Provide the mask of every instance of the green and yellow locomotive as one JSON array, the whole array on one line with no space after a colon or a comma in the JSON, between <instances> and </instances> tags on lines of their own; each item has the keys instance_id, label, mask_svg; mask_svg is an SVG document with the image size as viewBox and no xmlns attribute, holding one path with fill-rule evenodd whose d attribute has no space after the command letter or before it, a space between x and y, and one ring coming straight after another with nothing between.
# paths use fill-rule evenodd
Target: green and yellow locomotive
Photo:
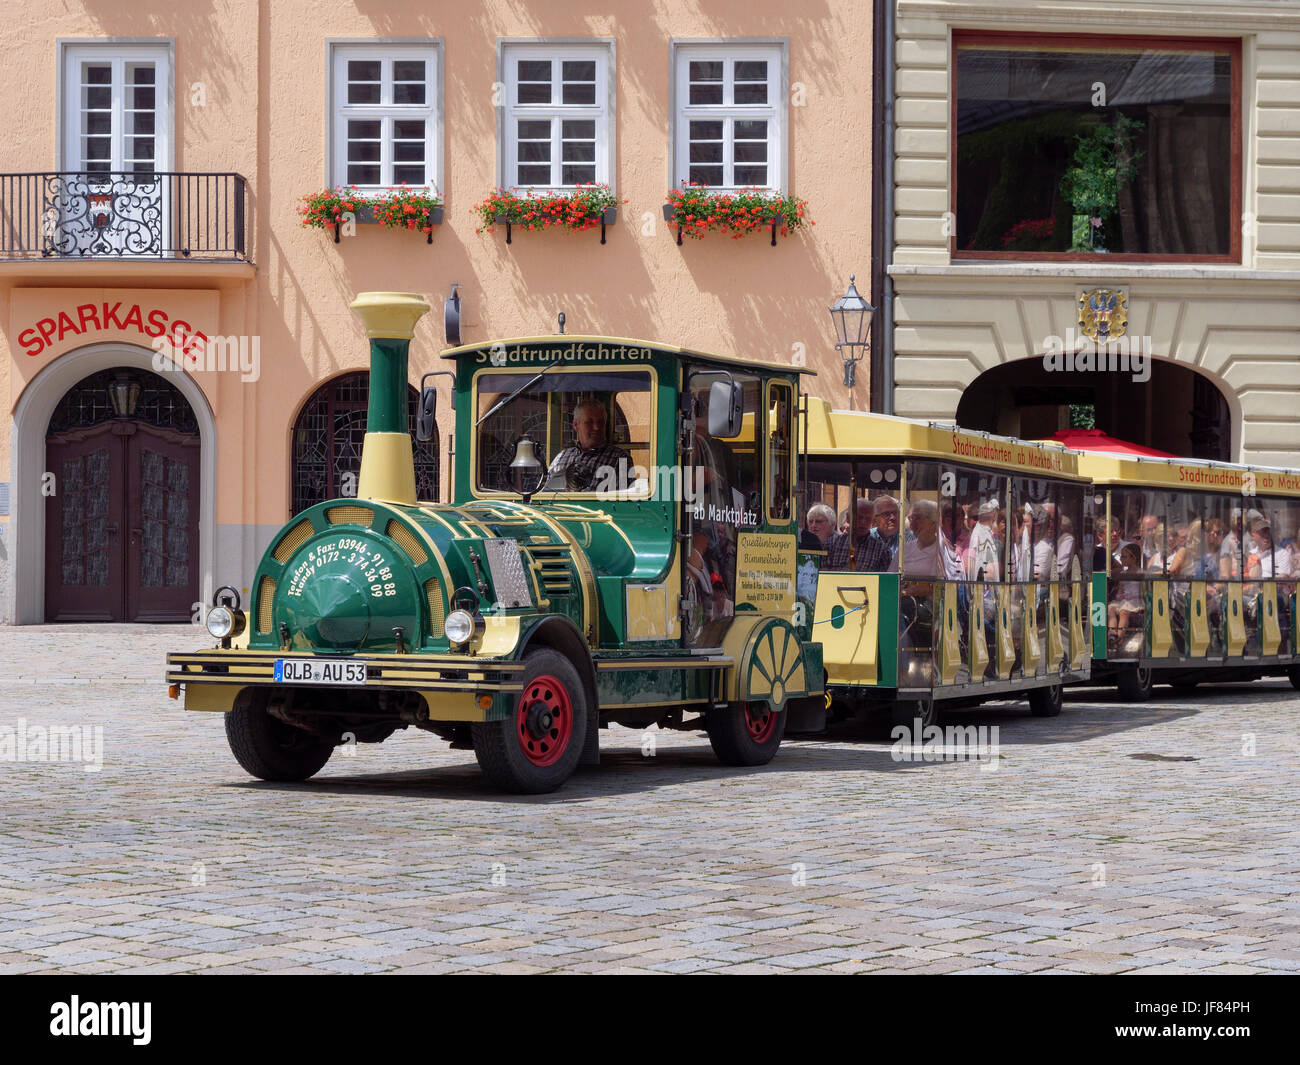
<instances>
[{"instance_id":1,"label":"green and yellow locomotive","mask_svg":"<svg viewBox=\"0 0 1300 1065\"><path fill-rule=\"evenodd\" d=\"M406 401L409 341L428 305L416 294L367 293L352 303L371 337L371 397L357 497L328 501L299 513L273 538L254 576L247 613L230 597L208 614L216 649L168 655L168 680L189 709L225 712L229 744L243 768L264 780L303 780L320 770L340 742L379 742L409 725L472 748L493 783L518 793L553 791L580 765L598 762L601 725L705 729L724 764L762 765L776 754L790 716L823 708L822 649L810 639L810 604L797 599L794 424L801 371L620 338L556 335L465 346L443 352L456 363L452 504L417 500ZM434 388L423 385L419 434L437 433Z\"/></svg>"}]
</instances>

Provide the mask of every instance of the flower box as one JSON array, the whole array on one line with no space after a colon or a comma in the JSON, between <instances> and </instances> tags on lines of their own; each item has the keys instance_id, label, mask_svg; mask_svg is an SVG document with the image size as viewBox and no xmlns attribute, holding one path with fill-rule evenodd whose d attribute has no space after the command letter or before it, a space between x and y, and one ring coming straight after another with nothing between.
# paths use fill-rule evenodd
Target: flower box
<instances>
[{"instance_id":1,"label":"flower box","mask_svg":"<svg viewBox=\"0 0 1300 1065\"><path fill-rule=\"evenodd\" d=\"M364 194L354 187L327 190L303 197L299 210L302 226L333 229L335 243L339 243L343 223L350 214L355 224L378 224L390 229L416 230L426 234L428 243L432 243L432 229L444 221L444 207L440 197L430 195L423 190L401 187L373 195Z\"/></svg>"},{"instance_id":2,"label":"flower box","mask_svg":"<svg viewBox=\"0 0 1300 1065\"><path fill-rule=\"evenodd\" d=\"M684 234L696 239L711 231L724 232L737 239L757 230L770 229L771 243L775 247L778 228L782 235L815 224L807 215L807 202L791 195L777 195L763 189L715 190L696 185L685 185L680 189L669 192L663 208L663 216L666 222L677 227L677 243L681 245Z\"/></svg>"},{"instance_id":3,"label":"flower box","mask_svg":"<svg viewBox=\"0 0 1300 1065\"><path fill-rule=\"evenodd\" d=\"M506 226L506 244L512 243L513 230L517 227L527 230L562 228L576 232L600 226L602 244L606 243L606 227L616 221L619 201L606 185L583 185L568 191L554 193L530 191L522 194L505 189L496 189L483 201L472 208L479 218L478 232L494 232L497 225Z\"/></svg>"}]
</instances>

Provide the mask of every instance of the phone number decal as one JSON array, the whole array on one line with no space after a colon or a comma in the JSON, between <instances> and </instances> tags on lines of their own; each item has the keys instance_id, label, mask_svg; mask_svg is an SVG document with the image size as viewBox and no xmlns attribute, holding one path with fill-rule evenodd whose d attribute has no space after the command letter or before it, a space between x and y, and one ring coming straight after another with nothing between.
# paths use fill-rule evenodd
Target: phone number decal
<instances>
[{"instance_id":1,"label":"phone number decal","mask_svg":"<svg viewBox=\"0 0 1300 1065\"><path fill-rule=\"evenodd\" d=\"M391 567L387 559L364 540L353 538L343 538L321 543L311 549L293 571L287 593L288 597L301 597L307 582L318 570L327 565L348 567L357 572L368 586L370 597L377 598L396 596L397 590Z\"/></svg>"}]
</instances>

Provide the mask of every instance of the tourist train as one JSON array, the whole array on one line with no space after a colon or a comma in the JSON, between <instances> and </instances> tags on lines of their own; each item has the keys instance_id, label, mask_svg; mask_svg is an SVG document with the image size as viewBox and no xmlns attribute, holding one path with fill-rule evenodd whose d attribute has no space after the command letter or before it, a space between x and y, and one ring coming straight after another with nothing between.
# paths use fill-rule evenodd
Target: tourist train
<instances>
[{"instance_id":1,"label":"tourist train","mask_svg":"<svg viewBox=\"0 0 1300 1065\"><path fill-rule=\"evenodd\" d=\"M756 766L771 761L787 732L820 732L830 719L882 710L901 723L932 724L942 709L1023 697L1038 717L1061 713L1065 685L1113 682L1126 699L1149 698L1153 684L1285 675L1300 688L1295 591L1300 475L1285 470L1096 454L881 415L836 410L801 390L802 369L623 338L556 335L487 341L442 352L454 369L423 375L415 437L441 436L432 376L453 378L450 501L418 500L406 397L410 339L428 306L418 294L362 293L352 304L371 338L369 409L357 494L305 508L273 536L244 596L234 587L219 588L205 623L217 647L167 656L169 692L189 710L224 712L228 742L241 767L266 781L302 781L320 770L340 744L377 743L411 726L473 751L490 782L509 792L556 790L581 765L598 765L602 726L703 730L723 764Z\"/></svg>"}]
</instances>

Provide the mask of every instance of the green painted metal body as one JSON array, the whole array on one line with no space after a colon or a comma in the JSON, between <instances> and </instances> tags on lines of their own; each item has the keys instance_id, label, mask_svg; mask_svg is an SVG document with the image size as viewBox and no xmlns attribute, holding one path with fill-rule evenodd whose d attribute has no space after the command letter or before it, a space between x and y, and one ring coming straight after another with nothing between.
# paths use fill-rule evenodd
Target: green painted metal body
<instances>
[{"instance_id":1,"label":"green painted metal body","mask_svg":"<svg viewBox=\"0 0 1300 1065\"><path fill-rule=\"evenodd\" d=\"M371 338L370 343L370 370L367 432L408 432L407 389L409 339Z\"/></svg>"},{"instance_id":2,"label":"green painted metal body","mask_svg":"<svg viewBox=\"0 0 1300 1065\"><path fill-rule=\"evenodd\" d=\"M1096 660L1105 661L1108 655L1107 634L1107 617L1105 607L1107 600L1107 575L1103 572L1094 572L1091 579L1090 618L1092 641L1092 657ZM1095 604L1102 604L1103 609L1098 611Z\"/></svg>"}]
</instances>

